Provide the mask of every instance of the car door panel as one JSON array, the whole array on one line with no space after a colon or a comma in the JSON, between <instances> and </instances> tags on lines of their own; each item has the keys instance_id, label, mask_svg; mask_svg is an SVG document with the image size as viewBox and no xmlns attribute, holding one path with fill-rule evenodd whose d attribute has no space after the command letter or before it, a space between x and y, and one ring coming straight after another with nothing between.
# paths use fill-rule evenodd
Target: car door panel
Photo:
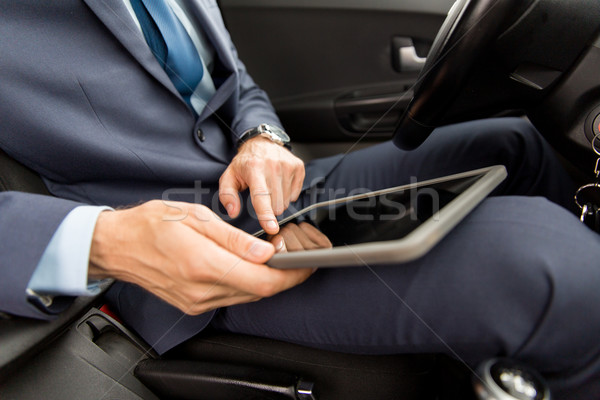
<instances>
[{"instance_id":1,"label":"car door panel","mask_svg":"<svg viewBox=\"0 0 600 400\"><path fill-rule=\"evenodd\" d=\"M401 53L407 59L407 54L418 61L424 57L451 5L452 0L420 1L378 1L356 0L351 1L323 0L316 1L264 0L255 1L221 0L220 4L227 24L242 59L253 77L269 94L286 128L297 142L323 142L352 141L364 136L379 139L390 136L396 122L412 96L411 89L418 75L418 68L402 68Z\"/></svg>"}]
</instances>

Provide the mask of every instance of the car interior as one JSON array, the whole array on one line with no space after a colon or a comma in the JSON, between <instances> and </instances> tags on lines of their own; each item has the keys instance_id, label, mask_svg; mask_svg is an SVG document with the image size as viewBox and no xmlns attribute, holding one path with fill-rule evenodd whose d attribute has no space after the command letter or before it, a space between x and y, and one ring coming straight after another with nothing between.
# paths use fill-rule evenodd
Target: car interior
<instances>
[{"instance_id":1,"label":"car interior","mask_svg":"<svg viewBox=\"0 0 600 400\"><path fill-rule=\"evenodd\" d=\"M289 0L219 0L219 6L241 57L255 81L269 94L285 128L293 140L295 153L305 160L353 150L391 139L398 146L410 150L423 142L435 127L455 122L495 116L514 115L529 119L552 145L578 184L596 182L594 167L599 154L594 151L600 131L600 4L597 0ZM472 382L473 371L451 356L440 354L406 354L371 356L330 352L258 337L207 331L160 356L104 306L102 296L79 298L53 321L38 321L0 313L0 399L298 399L477 399ZM0 189L49 194L38 175L0 151Z\"/></svg>"}]
</instances>

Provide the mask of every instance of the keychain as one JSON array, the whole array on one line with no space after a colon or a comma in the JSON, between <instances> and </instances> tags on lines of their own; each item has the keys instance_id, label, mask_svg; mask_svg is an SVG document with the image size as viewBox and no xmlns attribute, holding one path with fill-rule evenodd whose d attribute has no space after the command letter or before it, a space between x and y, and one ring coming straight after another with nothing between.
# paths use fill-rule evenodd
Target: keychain
<instances>
[{"instance_id":1,"label":"keychain","mask_svg":"<svg viewBox=\"0 0 600 400\"><path fill-rule=\"evenodd\" d=\"M597 232L600 232L600 152L595 144L600 138L600 133L593 138L592 143L592 148L598 157L596 161L594 172L595 178L595 182L581 186L576 192L575 199L576 204L581 211L580 220L589 227Z\"/></svg>"}]
</instances>

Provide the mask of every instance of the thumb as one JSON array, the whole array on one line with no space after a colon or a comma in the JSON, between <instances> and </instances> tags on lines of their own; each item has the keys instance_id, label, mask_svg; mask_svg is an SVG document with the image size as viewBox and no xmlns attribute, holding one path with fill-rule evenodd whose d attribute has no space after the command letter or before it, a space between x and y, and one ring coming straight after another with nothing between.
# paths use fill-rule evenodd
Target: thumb
<instances>
[{"instance_id":1,"label":"thumb","mask_svg":"<svg viewBox=\"0 0 600 400\"><path fill-rule=\"evenodd\" d=\"M239 191L243 189L242 185L240 183L236 178L232 170L228 168L221 177L219 183L219 200L226 210L230 218L234 218L238 216L241 209L241 205L239 197Z\"/></svg>"},{"instance_id":2,"label":"thumb","mask_svg":"<svg viewBox=\"0 0 600 400\"><path fill-rule=\"evenodd\" d=\"M255 237L222 221L218 221L216 225L211 230L204 232L207 236L231 252L248 261L261 264L266 262L273 256L275 249L273 245L268 242Z\"/></svg>"},{"instance_id":3,"label":"thumb","mask_svg":"<svg viewBox=\"0 0 600 400\"><path fill-rule=\"evenodd\" d=\"M187 218L180 221L194 230L216 243L230 253L234 254L247 261L262 264L272 257L275 252L274 246L270 243L247 233L240 229L235 227L219 218L210 210L204 206L193 204L186 204L190 212L195 211L196 218Z\"/></svg>"}]
</instances>

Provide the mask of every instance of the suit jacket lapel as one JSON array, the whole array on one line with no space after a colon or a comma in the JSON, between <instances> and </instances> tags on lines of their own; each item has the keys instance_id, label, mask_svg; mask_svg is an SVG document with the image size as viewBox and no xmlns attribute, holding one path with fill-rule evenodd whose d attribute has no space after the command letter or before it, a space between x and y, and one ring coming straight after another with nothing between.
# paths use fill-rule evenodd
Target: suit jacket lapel
<instances>
[{"instance_id":1,"label":"suit jacket lapel","mask_svg":"<svg viewBox=\"0 0 600 400\"><path fill-rule=\"evenodd\" d=\"M142 66L155 78L165 86L184 103L183 99L155 58L146 44L143 35L132 19L122 0L83 0L87 5ZM196 0L193 7L189 7L190 11L197 20L200 27L204 28L205 33L213 46L223 66L233 74L220 86L215 94L210 100L200 116L199 120L204 120L222 105L236 89L235 80L236 63L231 50L231 44L228 34L223 31L225 27L219 27L217 21L212 20L206 7L200 0Z\"/></svg>"},{"instance_id":2,"label":"suit jacket lapel","mask_svg":"<svg viewBox=\"0 0 600 400\"><path fill-rule=\"evenodd\" d=\"M122 44L145 69L156 79L183 101L183 100L165 72L161 67L148 47L142 34L131 17L122 0L83 0L88 6Z\"/></svg>"}]
</instances>

